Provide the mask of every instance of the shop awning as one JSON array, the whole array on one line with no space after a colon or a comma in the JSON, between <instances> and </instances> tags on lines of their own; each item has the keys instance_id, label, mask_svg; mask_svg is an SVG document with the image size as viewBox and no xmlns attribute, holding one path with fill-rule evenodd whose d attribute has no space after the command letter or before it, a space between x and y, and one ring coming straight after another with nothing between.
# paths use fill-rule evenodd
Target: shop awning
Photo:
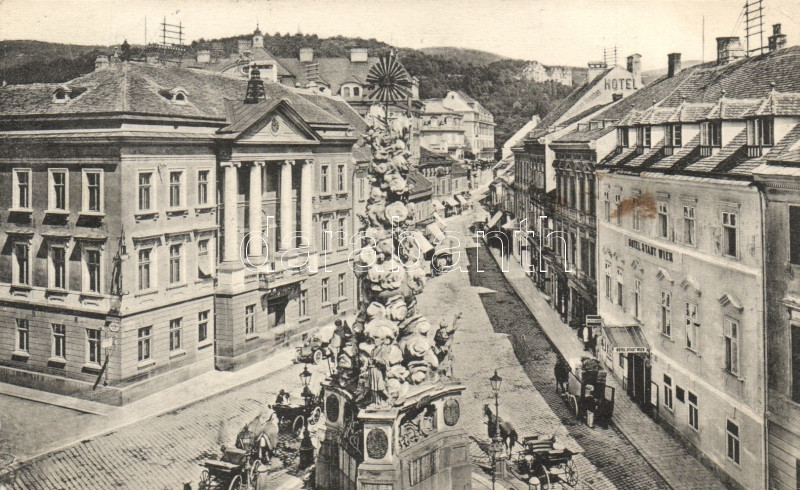
<instances>
[{"instance_id":1,"label":"shop awning","mask_svg":"<svg viewBox=\"0 0 800 490\"><path fill-rule=\"evenodd\" d=\"M490 229L494 227L501 218L503 215L502 211L498 211L495 215L491 217L487 224L487 228Z\"/></svg>"},{"instance_id":2,"label":"shop awning","mask_svg":"<svg viewBox=\"0 0 800 490\"><path fill-rule=\"evenodd\" d=\"M463 195L459 194L460 195L456 195L456 198L461 205L464 206L469 206L469 202L465 199Z\"/></svg>"},{"instance_id":3,"label":"shop awning","mask_svg":"<svg viewBox=\"0 0 800 490\"><path fill-rule=\"evenodd\" d=\"M516 229L517 225L516 219L512 218L500 227L505 230L512 230Z\"/></svg>"},{"instance_id":4,"label":"shop awning","mask_svg":"<svg viewBox=\"0 0 800 490\"><path fill-rule=\"evenodd\" d=\"M440 201L435 199L433 199L432 202L433 207L437 209L443 209L444 207Z\"/></svg>"},{"instance_id":5,"label":"shop awning","mask_svg":"<svg viewBox=\"0 0 800 490\"><path fill-rule=\"evenodd\" d=\"M445 204L451 206L451 207L455 207L459 206L459 204L456 200L451 197L447 197L449 198L445 199Z\"/></svg>"},{"instance_id":6,"label":"shop awning","mask_svg":"<svg viewBox=\"0 0 800 490\"><path fill-rule=\"evenodd\" d=\"M445 235L439 227L436 224L432 223L426 226L426 231L432 242L436 242L438 238L438 240L442 240Z\"/></svg>"},{"instance_id":7,"label":"shop awning","mask_svg":"<svg viewBox=\"0 0 800 490\"><path fill-rule=\"evenodd\" d=\"M420 250L420 255L423 256L435 248L433 246L430 242L423 234L418 231L411 231L409 234L416 240L416 244Z\"/></svg>"},{"instance_id":8,"label":"shop awning","mask_svg":"<svg viewBox=\"0 0 800 490\"><path fill-rule=\"evenodd\" d=\"M436 223L440 228L445 229L447 228L446 223L444 220L438 213L434 212L433 215L434 220L435 219Z\"/></svg>"},{"instance_id":9,"label":"shop awning","mask_svg":"<svg viewBox=\"0 0 800 490\"><path fill-rule=\"evenodd\" d=\"M650 349L649 345L643 335L640 326L635 325L629 326L603 326L602 331L612 348L623 354L632 353L649 353Z\"/></svg>"}]
</instances>

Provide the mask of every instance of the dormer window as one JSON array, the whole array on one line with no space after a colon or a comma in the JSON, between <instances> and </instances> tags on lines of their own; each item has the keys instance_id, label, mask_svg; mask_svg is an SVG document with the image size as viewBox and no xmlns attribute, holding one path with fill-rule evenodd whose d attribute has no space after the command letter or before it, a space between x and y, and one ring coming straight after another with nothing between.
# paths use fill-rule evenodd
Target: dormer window
<instances>
[{"instance_id":1,"label":"dormer window","mask_svg":"<svg viewBox=\"0 0 800 490\"><path fill-rule=\"evenodd\" d=\"M182 105L188 103L188 93L184 88L178 87L171 90L160 90L159 93L165 98L171 101L172 103Z\"/></svg>"},{"instance_id":2,"label":"dormer window","mask_svg":"<svg viewBox=\"0 0 800 490\"><path fill-rule=\"evenodd\" d=\"M173 101L177 103L185 102L186 101L186 97L184 93L180 92L179 92L173 97Z\"/></svg>"},{"instance_id":3,"label":"dormer window","mask_svg":"<svg viewBox=\"0 0 800 490\"><path fill-rule=\"evenodd\" d=\"M637 126L636 130L637 132L637 143L636 141L637 149L640 151L651 146L651 126Z\"/></svg>"},{"instance_id":4,"label":"dormer window","mask_svg":"<svg viewBox=\"0 0 800 490\"><path fill-rule=\"evenodd\" d=\"M360 97L361 95L360 91L360 87L353 87L353 96L356 97Z\"/></svg>"},{"instance_id":5,"label":"dormer window","mask_svg":"<svg viewBox=\"0 0 800 490\"><path fill-rule=\"evenodd\" d=\"M671 125L665 125L665 146L672 147L682 147L682 126L679 124L673 124Z\"/></svg>"},{"instance_id":6,"label":"dormer window","mask_svg":"<svg viewBox=\"0 0 800 490\"><path fill-rule=\"evenodd\" d=\"M701 123L700 128L700 143L701 147L721 147L721 121L706 121Z\"/></svg>"},{"instance_id":7,"label":"dormer window","mask_svg":"<svg viewBox=\"0 0 800 490\"><path fill-rule=\"evenodd\" d=\"M764 118L751 119L747 121L747 142L748 146L757 146L761 147L766 146L773 146L774 142L774 118L768 117Z\"/></svg>"},{"instance_id":8,"label":"dormer window","mask_svg":"<svg viewBox=\"0 0 800 490\"><path fill-rule=\"evenodd\" d=\"M627 127L621 127L617 129L617 146L621 148L625 148L629 147L629 131Z\"/></svg>"},{"instance_id":9,"label":"dormer window","mask_svg":"<svg viewBox=\"0 0 800 490\"><path fill-rule=\"evenodd\" d=\"M67 103L70 99L70 89L66 87L59 87L54 91L53 96L53 103Z\"/></svg>"}]
</instances>

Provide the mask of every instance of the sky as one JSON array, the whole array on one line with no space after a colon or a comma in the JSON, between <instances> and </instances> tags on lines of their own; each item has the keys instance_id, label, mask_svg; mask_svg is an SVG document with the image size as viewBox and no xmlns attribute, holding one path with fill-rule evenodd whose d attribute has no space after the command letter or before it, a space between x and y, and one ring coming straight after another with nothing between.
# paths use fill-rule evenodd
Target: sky
<instances>
[{"instance_id":1,"label":"sky","mask_svg":"<svg viewBox=\"0 0 800 490\"><path fill-rule=\"evenodd\" d=\"M258 23L264 32L316 34L321 37L339 35L377 39L399 47L418 48L440 46L454 46L484 50L513 58L539 61L547 65L585 66L588 61L603 60L603 50L617 48L619 65L631 54L640 53L644 70L665 67L668 53L681 52L683 60L713 59L716 54L716 36L744 35L743 0L469 0L457 1L423 0L106 0L0 0L0 40L23 39L79 44L117 44L125 40L139 44L145 39L145 24L148 41L158 41L158 24L166 18L169 23L182 23L188 40L250 34ZM772 24L780 22L791 46L800 43L800 0L764 0L764 45L772 31ZM702 36L705 17L705 44Z\"/></svg>"}]
</instances>

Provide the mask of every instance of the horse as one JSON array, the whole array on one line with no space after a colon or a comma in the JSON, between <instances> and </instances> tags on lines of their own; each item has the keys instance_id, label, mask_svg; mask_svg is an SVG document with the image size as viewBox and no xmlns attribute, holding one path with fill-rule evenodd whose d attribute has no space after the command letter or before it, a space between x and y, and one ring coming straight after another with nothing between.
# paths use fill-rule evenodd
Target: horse
<instances>
[{"instance_id":1,"label":"horse","mask_svg":"<svg viewBox=\"0 0 800 490\"><path fill-rule=\"evenodd\" d=\"M242 449L255 452L258 458L262 463L267 464L275 454L275 450L278 444L278 418L274 411L269 408L262 412L254 419L243 428L237 436L236 447ZM250 448L246 447L242 440L245 435L250 441Z\"/></svg>"},{"instance_id":2,"label":"horse","mask_svg":"<svg viewBox=\"0 0 800 490\"><path fill-rule=\"evenodd\" d=\"M488 418L488 436L493 439L495 436L496 427L499 427L501 439L509 454L513 450L513 446L518 440L518 436L513 424L500 418L496 421L495 417L488 404L485 404L484 409L484 413Z\"/></svg>"}]
</instances>

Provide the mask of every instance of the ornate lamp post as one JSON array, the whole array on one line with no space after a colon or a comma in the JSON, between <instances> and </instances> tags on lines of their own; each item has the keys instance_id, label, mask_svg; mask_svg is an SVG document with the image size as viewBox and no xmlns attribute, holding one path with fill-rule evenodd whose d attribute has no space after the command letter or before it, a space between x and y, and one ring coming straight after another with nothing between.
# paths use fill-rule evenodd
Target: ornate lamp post
<instances>
[{"instance_id":1,"label":"ornate lamp post","mask_svg":"<svg viewBox=\"0 0 800 490\"><path fill-rule=\"evenodd\" d=\"M308 428L308 418L305 416L304 432L299 451L299 465L303 468L310 466L314 461L314 446L311 440ZM306 365L300 375L303 386L303 390L302 394L306 405L309 405L313 396L309 388L309 384L311 379L312 374L308 370Z\"/></svg>"},{"instance_id":2,"label":"ornate lamp post","mask_svg":"<svg viewBox=\"0 0 800 490\"><path fill-rule=\"evenodd\" d=\"M492 485L494 489L498 471L502 477L505 471L501 466L504 462L500 455L502 451L502 441L499 429L499 393L502 386L503 379L498 374L496 369L494 374L490 379L491 386L494 393L495 401L495 419L494 436L490 448L492 456L493 471L492 476Z\"/></svg>"}]
</instances>

